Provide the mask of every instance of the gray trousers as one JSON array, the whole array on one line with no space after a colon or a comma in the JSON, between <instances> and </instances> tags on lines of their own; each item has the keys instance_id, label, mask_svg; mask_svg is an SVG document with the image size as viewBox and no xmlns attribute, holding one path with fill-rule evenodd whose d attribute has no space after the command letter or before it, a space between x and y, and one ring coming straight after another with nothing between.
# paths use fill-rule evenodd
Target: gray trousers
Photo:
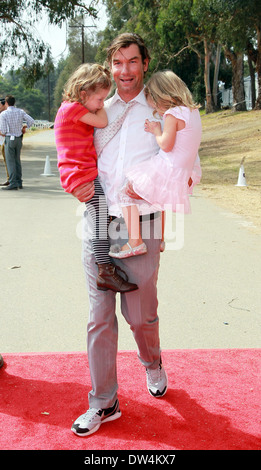
<instances>
[{"instance_id":1,"label":"gray trousers","mask_svg":"<svg viewBox=\"0 0 261 470\"><path fill-rule=\"evenodd\" d=\"M89 319L87 329L87 342L88 358L92 387L89 397L89 406L96 408L106 408L112 406L116 399L118 390L116 363L118 344L118 324L115 310L116 304L116 294L111 291L100 291L96 289L97 267L91 245L93 222L85 211L83 222L83 261L89 297ZM154 368L158 366L160 358L159 323L157 312L158 301L157 296L157 282L159 266L161 234L161 219L159 215L155 220L146 220L141 222L141 229L143 238L149 250L146 255L128 258L124 260L113 260L119 266L127 273L130 282L136 283L140 288L135 291L121 295L121 311L125 319L129 324L138 347L138 356L141 362L145 367ZM117 219L109 224L109 235L111 244L118 243L123 246L129 238L124 222L120 224Z\"/></svg>"},{"instance_id":2,"label":"gray trousers","mask_svg":"<svg viewBox=\"0 0 261 470\"><path fill-rule=\"evenodd\" d=\"M11 140L10 136L5 136L5 153L6 163L9 175L9 179L10 187L22 187L22 169L20 156L22 147L22 136L13 138L15 140Z\"/></svg>"}]
</instances>

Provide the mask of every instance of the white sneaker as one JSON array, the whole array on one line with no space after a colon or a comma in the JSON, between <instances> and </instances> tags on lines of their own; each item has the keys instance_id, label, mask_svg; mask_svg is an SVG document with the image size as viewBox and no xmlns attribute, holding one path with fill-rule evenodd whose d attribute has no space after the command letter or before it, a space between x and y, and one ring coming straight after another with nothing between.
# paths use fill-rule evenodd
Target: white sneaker
<instances>
[{"instance_id":1,"label":"white sneaker","mask_svg":"<svg viewBox=\"0 0 261 470\"><path fill-rule=\"evenodd\" d=\"M117 419L121 416L121 412L119 407L119 403L118 398L111 408L103 409L99 409L91 408L84 414L79 417L73 424L71 429L77 436L84 437L96 432L103 423L108 421L112 421Z\"/></svg>"},{"instance_id":2,"label":"white sneaker","mask_svg":"<svg viewBox=\"0 0 261 470\"><path fill-rule=\"evenodd\" d=\"M168 382L167 375L162 365L161 360L158 368L154 369L146 369L147 379L147 386L149 393L153 396L157 398L161 397L166 394Z\"/></svg>"}]
</instances>

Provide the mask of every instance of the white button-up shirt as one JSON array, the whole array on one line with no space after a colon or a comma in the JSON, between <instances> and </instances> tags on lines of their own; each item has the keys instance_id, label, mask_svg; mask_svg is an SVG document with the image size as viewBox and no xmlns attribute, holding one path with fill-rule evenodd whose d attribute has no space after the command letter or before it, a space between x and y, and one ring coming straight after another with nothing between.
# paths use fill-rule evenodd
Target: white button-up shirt
<instances>
[{"instance_id":1,"label":"white button-up shirt","mask_svg":"<svg viewBox=\"0 0 261 470\"><path fill-rule=\"evenodd\" d=\"M143 90L139 95L134 98L135 104L129 111L120 130L104 148L98 160L98 169L100 180L106 195L109 213L110 215L118 217L122 216L121 206L119 200L119 192L126 182L125 173L130 167L146 160L157 153L159 149L154 135L144 131L144 124L146 119L155 120L153 113L153 108L149 106L146 99ZM109 123L115 120L117 116L122 112L126 104L116 92L114 96L105 102L105 106ZM154 212L148 203L145 204L143 200L137 200L133 199L133 203L140 205L140 214Z\"/></svg>"}]
</instances>

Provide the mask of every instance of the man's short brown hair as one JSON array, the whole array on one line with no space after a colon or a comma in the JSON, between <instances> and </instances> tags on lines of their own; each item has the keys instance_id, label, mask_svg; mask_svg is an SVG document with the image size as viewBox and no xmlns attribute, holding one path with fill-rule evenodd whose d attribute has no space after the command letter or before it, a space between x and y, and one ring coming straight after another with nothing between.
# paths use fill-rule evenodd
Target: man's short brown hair
<instances>
[{"instance_id":1,"label":"man's short brown hair","mask_svg":"<svg viewBox=\"0 0 261 470\"><path fill-rule=\"evenodd\" d=\"M15 100L14 96L10 95L7 95L5 99L6 103L10 106L14 106L15 102Z\"/></svg>"},{"instance_id":2,"label":"man's short brown hair","mask_svg":"<svg viewBox=\"0 0 261 470\"><path fill-rule=\"evenodd\" d=\"M144 63L147 58L150 62L150 56L147 48L142 38L138 34L132 33L122 33L114 39L110 45L107 49L107 60L110 65L112 61L112 57L119 49L128 47L132 44L136 44L139 48L143 63Z\"/></svg>"}]
</instances>

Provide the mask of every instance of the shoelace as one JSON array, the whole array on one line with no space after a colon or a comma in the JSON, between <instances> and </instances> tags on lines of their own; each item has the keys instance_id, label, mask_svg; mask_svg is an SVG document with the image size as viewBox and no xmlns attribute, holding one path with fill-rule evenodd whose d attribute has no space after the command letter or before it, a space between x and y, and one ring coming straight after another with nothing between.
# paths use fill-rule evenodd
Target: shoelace
<instances>
[{"instance_id":1,"label":"shoelace","mask_svg":"<svg viewBox=\"0 0 261 470\"><path fill-rule=\"evenodd\" d=\"M88 409L86 413L82 415L82 419L84 422L88 422L93 421L96 415L98 415L98 412L99 410L93 408L89 408L91 409Z\"/></svg>"},{"instance_id":2,"label":"shoelace","mask_svg":"<svg viewBox=\"0 0 261 470\"><path fill-rule=\"evenodd\" d=\"M146 370L149 380L150 383L155 384L161 380L161 366L160 366L156 369L146 369Z\"/></svg>"}]
</instances>

